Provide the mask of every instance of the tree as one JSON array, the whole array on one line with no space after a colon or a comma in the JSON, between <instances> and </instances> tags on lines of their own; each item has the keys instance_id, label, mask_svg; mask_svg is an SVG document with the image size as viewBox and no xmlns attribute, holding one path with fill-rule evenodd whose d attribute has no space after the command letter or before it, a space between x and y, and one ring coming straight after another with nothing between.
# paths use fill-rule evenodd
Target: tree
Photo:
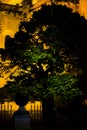
<instances>
[{"instance_id":1,"label":"tree","mask_svg":"<svg viewBox=\"0 0 87 130\"><path fill-rule=\"evenodd\" d=\"M19 66L19 70L18 75L10 75L13 80L6 85L11 91L14 98L14 94L16 94L20 92L27 95L31 96L35 99L39 99L43 101L43 107L45 112L42 114L45 114L45 119L47 118L51 120L53 123L53 119L52 121L54 115L52 115L54 108L54 103L53 99L55 95L58 95L60 99L63 103L68 101L68 102L76 99L77 97L82 96L82 91L78 88L77 84L78 79L73 75L71 75L71 72L76 68L79 70L80 67L78 63L79 59L81 59L82 61L83 54L82 52L86 38L86 34L87 30L83 28L87 26L87 24L86 20L77 13L73 13L72 10L64 6L52 4L48 6L44 5L42 6L41 10L38 11L33 13L32 19L28 22L21 22L20 24L20 28L24 27L26 31L20 33L20 31L15 34L14 43L15 41L16 46L15 51L15 55L13 59L13 64ZM68 70L67 74L64 74L64 65L68 63L70 65L70 69ZM19 36L23 36L25 36L21 34L25 34L26 37L21 37L25 39L22 40L18 40ZM46 115L50 115L48 116L46 118ZM48 126L52 127L50 124Z\"/></svg>"}]
</instances>

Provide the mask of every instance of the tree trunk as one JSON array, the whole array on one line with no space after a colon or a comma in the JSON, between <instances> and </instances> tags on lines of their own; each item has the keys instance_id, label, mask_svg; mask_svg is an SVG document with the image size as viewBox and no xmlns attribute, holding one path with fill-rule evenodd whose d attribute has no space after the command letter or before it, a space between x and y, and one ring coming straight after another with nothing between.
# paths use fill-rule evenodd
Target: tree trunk
<instances>
[{"instance_id":1,"label":"tree trunk","mask_svg":"<svg viewBox=\"0 0 87 130\"><path fill-rule=\"evenodd\" d=\"M56 125L55 118L55 114L54 105L54 101L53 97L49 97L47 98L42 100L42 110L43 118L43 122L45 130L53 129L54 130L56 127L55 123Z\"/></svg>"}]
</instances>

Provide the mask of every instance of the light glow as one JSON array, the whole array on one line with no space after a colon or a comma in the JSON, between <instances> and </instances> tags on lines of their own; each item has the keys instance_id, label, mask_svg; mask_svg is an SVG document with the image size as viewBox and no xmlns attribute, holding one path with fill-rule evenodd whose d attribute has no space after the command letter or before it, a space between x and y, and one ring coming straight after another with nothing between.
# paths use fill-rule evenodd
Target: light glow
<instances>
[{"instance_id":1,"label":"light glow","mask_svg":"<svg viewBox=\"0 0 87 130\"><path fill-rule=\"evenodd\" d=\"M22 1L23 0L2 0L3 3L9 4L13 4L14 5L18 3L20 4Z\"/></svg>"}]
</instances>

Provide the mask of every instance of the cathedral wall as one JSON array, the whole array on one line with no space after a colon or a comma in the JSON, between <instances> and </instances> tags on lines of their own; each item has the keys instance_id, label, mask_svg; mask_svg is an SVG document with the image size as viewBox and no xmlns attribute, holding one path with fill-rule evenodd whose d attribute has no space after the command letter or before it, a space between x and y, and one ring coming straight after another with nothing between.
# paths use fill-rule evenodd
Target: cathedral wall
<instances>
[{"instance_id":1,"label":"cathedral wall","mask_svg":"<svg viewBox=\"0 0 87 130\"><path fill-rule=\"evenodd\" d=\"M9 13L6 11L0 11L0 48L4 48L4 40L6 35L10 35L12 38L14 36L15 32L19 31L18 30L18 26L22 17L22 15L11 13L13 12Z\"/></svg>"}]
</instances>

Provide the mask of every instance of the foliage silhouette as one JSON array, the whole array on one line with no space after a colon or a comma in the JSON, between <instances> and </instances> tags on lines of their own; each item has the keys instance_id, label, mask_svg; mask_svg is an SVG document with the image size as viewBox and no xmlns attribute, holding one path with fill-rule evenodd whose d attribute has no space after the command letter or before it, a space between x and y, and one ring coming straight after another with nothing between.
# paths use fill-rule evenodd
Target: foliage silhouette
<instances>
[{"instance_id":1,"label":"foliage silhouette","mask_svg":"<svg viewBox=\"0 0 87 130\"><path fill-rule=\"evenodd\" d=\"M61 99L62 103L71 101L78 99L79 96L83 96L82 91L85 86L81 86L82 82L84 81L78 82L81 77L84 76L85 78L83 79L86 79L86 54L87 45L85 44L87 40L86 36L87 32L87 22L84 17L80 16L77 12L75 14L71 9L64 6L52 4L47 6L43 5L41 9L37 11L34 12L32 18L29 22L21 22L19 28L20 29L24 28L23 33L24 38L20 32L20 31L15 34L14 41L16 45L15 50L15 55L13 59L13 64L19 66L19 71L18 76L12 75L10 76L13 80L8 83L5 87L9 88L10 92L13 92L12 95L19 93L26 94L31 97L35 98L42 100L44 110L43 112L43 116L48 120L50 119L49 125L47 126L52 127L51 122L53 125L54 114L52 115L54 108L54 101L53 99L55 95L61 96L60 97L60 101ZM65 69L66 69L64 65L68 65L67 64L70 66L67 69L67 73L64 73ZM18 41L17 36L19 39L19 35L21 37ZM84 73L81 75L80 71ZM49 116L46 117L46 115L51 115ZM23 40L20 39L23 38ZM85 93L87 92L83 91ZM74 74L75 71L75 76Z\"/></svg>"},{"instance_id":2,"label":"foliage silhouette","mask_svg":"<svg viewBox=\"0 0 87 130\"><path fill-rule=\"evenodd\" d=\"M83 17L82 17L77 13L73 13L71 9L64 6L52 4L53 5L49 6L43 5L41 10L34 12L33 17L30 22L21 22L19 29L19 31L15 35L15 44L16 42L18 48L14 49L16 50L16 54L14 62L15 65L19 65L26 72L22 71L23 78L27 78L28 79L27 84L26 86L30 86L31 82L29 83L28 81L33 81L31 86L33 86L33 91L31 87L31 89L35 95L36 92L38 96L37 88L35 94L34 91L34 86L38 86L36 88L43 86L42 84L46 83L47 78L51 75L56 75L54 76L61 74L64 70L64 64L71 64L69 65L73 67L68 70L70 73L75 70L73 69L76 68L77 70L77 66L80 52L77 52L77 48L79 48L81 53L82 46L81 48L80 46L80 42L81 40L79 36L80 35L82 36L83 31L81 25L83 20L85 21ZM21 34L20 30L23 28L27 31L23 32ZM43 65L46 65L46 70L44 70ZM78 32L81 28L81 34L79 33L78 35ZM46 90L45 95L49 95ZM28 70L29 68L30 66L30 70ZM71 78L73 79L72 75ZM14 79L17 80L17 78ZM26 38L24 37L27 36ZM23 37L22 34L23 33Z\"/></svg>"}]
</instances>

